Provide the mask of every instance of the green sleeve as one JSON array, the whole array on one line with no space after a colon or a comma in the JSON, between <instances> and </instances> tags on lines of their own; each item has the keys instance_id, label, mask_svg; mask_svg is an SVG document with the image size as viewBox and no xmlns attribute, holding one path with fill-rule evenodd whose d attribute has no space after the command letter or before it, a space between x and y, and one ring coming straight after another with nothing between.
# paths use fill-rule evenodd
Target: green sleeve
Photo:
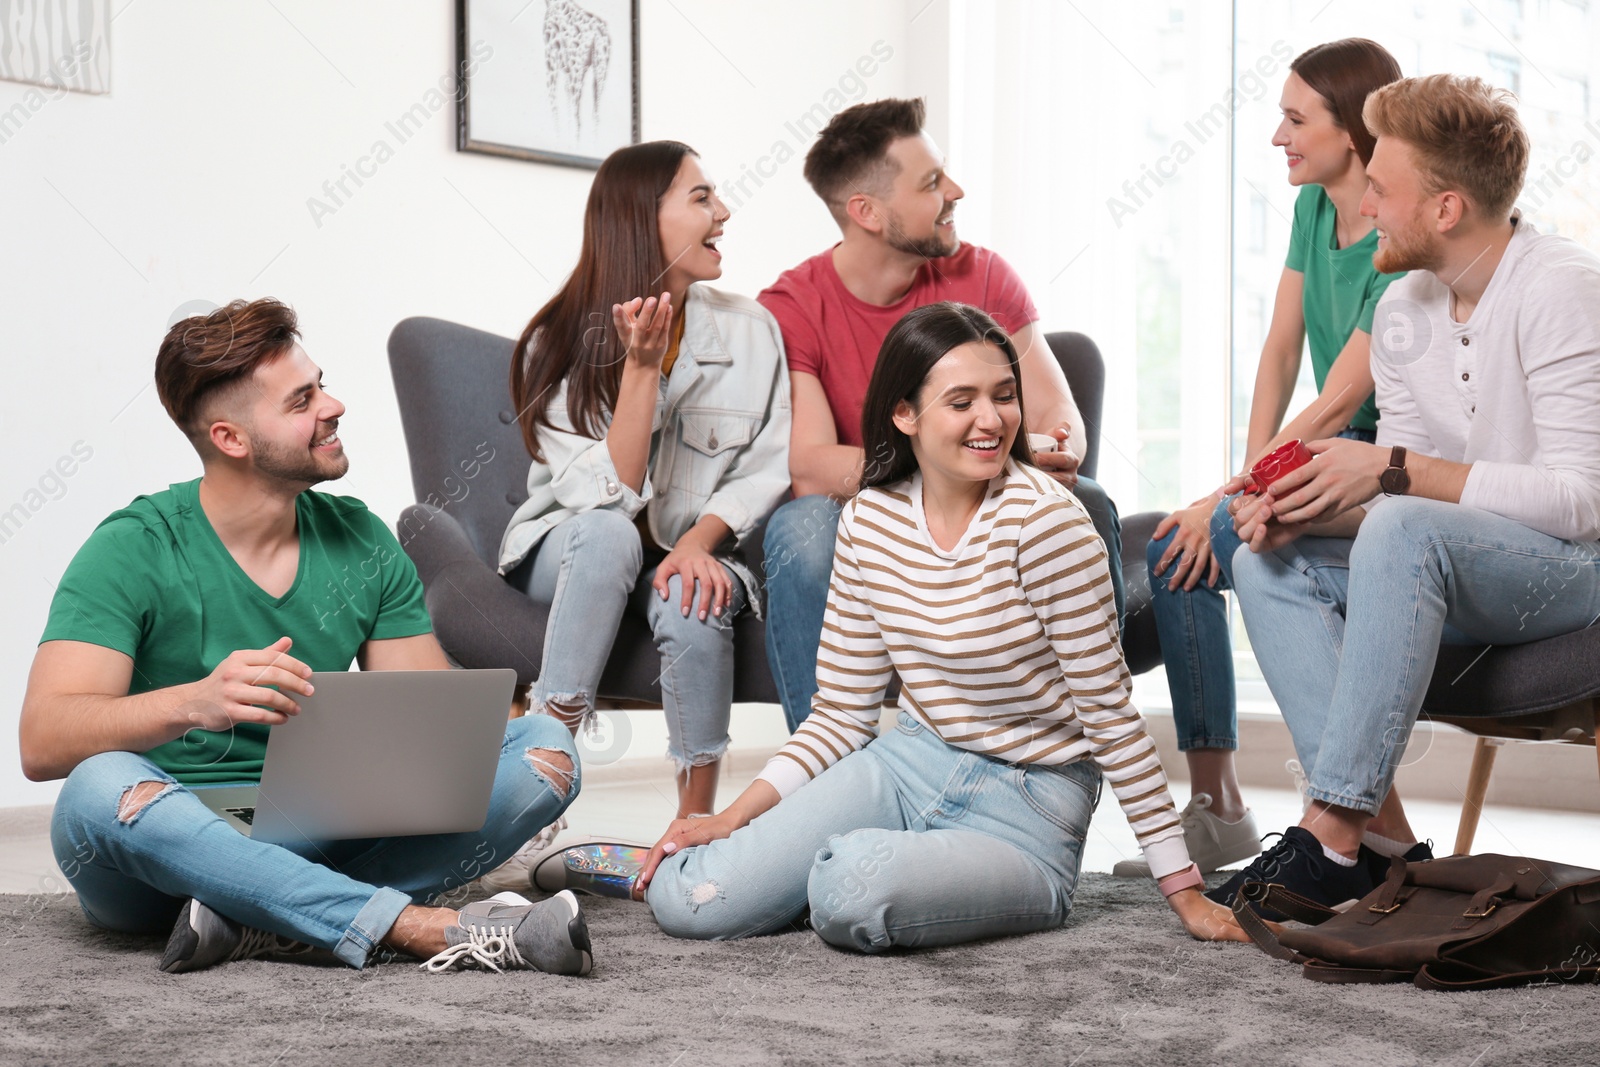
<instances>
[{"instance_id":1,"label":"green sleeve","mask_svg":"<svg viewBox=\"0 0 1600 1067\"><path fill-rule=\"evenodd\" d=\"M377 553L372 557L379 562L381 580L378 613L369 635L370 639L378 640L414 636L432 632L433 628L425 603L424 588L413 561L406 555L394 535L377 517L369 512Z\"/></svg>"},{"instance_id":2,"label":"green sleeve","mask_svg":"<svg viewBox=\"0 0 1600 1067\"><path fill-rule=\"evenodd\" d=\"M153 555L154 541L140 522L131 518L114 518L101 524L74 556L57 586L40 643L58 640L78 641L113 649L134 658L152 619L159 596L156 559Z\"/></svg>"},{"instance_id":3,"label":"green sleeve","mask_svg":"<svg viewBox=\"0 0 1600 1067\"><path fill-rule=\"evenodd\" d=\"M1356 324L1357 329L1370 335L1372 331L1376 307L1390 284L1394 281L1404 276L1405 272L1387 274L1375 272L1367 294L1361 306Z\"/></svg>"},{"instance_id":4,"label":"green sleeve","mask_svg":"<svg viewBox=\"0 0 1600 1067\"><path fill-rule=\"evenodd\" d=\"M1321 191L1319 187L1312 186L1302 190L1296 200L1291 226L1291 238L1285 265L1289 269L1304 273L1306 269L1306 260L1313 237L1316 197Z\"/></svg>"}]
</instances>

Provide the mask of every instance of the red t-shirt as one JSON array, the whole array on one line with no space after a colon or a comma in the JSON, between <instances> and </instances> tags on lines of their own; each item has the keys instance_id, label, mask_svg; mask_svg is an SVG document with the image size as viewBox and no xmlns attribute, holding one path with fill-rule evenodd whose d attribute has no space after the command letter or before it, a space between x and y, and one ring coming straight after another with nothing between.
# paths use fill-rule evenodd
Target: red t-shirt
<instances>
[{"instance_id":1,"label":"red t-shirt","mask_svg":"<svg viewBox=\"0 0 1600 1067\"><path fill-rule=\"evenodd\" d=\"M832 411L840 444L862 447L861 413L869 381L884 337L901 317L918 307L945 300L961 302L983 309L1012 334L1040 318L1023 282L1011 266L993 251L964 243L954 255L924 262L906 296L890 306L867 304L848 291L832 263L832 248L785 272L756 299L775 316L781 330L791 371L812 374L820 380Z\"/></svg>"}]
</instances>

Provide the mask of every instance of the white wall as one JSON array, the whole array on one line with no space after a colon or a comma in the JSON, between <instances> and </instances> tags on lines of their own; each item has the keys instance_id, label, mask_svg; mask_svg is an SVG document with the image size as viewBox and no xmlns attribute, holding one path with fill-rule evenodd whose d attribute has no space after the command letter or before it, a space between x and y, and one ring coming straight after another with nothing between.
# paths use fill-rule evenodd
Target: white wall
<instances>
[{"instance_id":1,"label":"white wall","mask_svg":"<svg viewBox=\"0 0 1600 1067\"><path fill-rule=\"evenodd\" d=\"M298 308L307 349L349 411L343 426L353 472L339 487L391 518L411 499L403 441L384 356L387 333L400 318L426 313L513 335L571 267L591 172L454 152L454 108L444 107L333 214L314 220L306 202L386 135L385 125L426 97L453 68L454 4L416 0L228 2L114 0L112 94L32 98L27 86L0 81L0 114L21 103L28 116L0 142L0 347L6 379L0 400L0 513L22 503L28 518L0 544L5 609L0 621L0 805L48 803L58 787L23 780L16 751L16 722L29 665L57 578L95 523L135 495L198 475L198 460L163 412L150 385L155 349L174 310L188 302L274 295ZM831 243L837 230L799 175L805 144L785 126L816 104L927 91L939 83L940 61L917 61L907 33L929 34L917 18L927 0L821 0L785 5L718 0L642 0L643 136L680 138L695 146L726 190L783 142L795 157L760 182L748 177L728 231L725 287L753 294L782 270ZM877 45L893 52L864 86L852 80L854 66ZM57 482L49 472L76 448L92 455ZM928 24L947 16L938 2Z\"/></svg>"}]
</instances>

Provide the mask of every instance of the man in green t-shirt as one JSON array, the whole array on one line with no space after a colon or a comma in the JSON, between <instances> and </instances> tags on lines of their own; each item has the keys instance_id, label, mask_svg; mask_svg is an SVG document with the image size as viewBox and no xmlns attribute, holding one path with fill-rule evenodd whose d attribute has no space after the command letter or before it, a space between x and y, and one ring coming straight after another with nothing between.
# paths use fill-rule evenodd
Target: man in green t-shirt
<instances>
[{"instance_id":1,"label":"man in green t-shirt","mask_svg":"<svg viewBox=\"0 0 1600 1067\"><path fill-rule=\"evenodd\" d=\"M312 843L292 848L257 842L234 831L187 787L259 781L269 728L298 713L313 671L449 669L432 631L417 572L390 531L358 500L311 491L349 468L337 428L345 407L323 389L321 372L298 343L296 315L282 302L239 301L171 327L156 358L155 381L162 403L202 457L204 476L134 500L95 529L60 581L29 679L20 727L23 771L33 780L66 779L51 822L54 851L90 922L110 930L145 932L174 928L160 967L185 972L232 959L321 948L360 968L379 945L430 960L430 970L474 965L585 974L592 958L582 914L570 892L533 905L511 894L456 910L427 903L488 870L561 815L579 791L577 760L567 729L544 715L510 722L484 829L474 833Z\"/></svg>"}]
</instances>

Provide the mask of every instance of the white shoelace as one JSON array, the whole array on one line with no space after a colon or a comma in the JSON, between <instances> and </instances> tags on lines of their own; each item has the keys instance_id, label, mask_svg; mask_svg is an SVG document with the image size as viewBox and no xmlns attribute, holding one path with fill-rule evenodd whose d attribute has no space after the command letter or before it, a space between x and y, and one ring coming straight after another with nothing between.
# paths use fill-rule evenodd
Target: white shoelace
<instances>
[{"instance_id":1,"label":"white shoelace","mask_svg":"<svg viewBox=\"0 0 1600 1067\"><path fill-rule=\"evenodd\" d=\"M514 926L471 926L462 928L469 938L447 948L419 966L434 973L476 963L498 973L505 969L502 965L525 969L531 966L521 956L513 940Z\"/></svg>"},{"instance_id":2,"label":"white shoelace","mask_svg":"<svg viewBox=\"0 0 1600 1067\"><path fill-rule=\"evenodd\" d=\"M567 821L563 815L553 823L545 827L528 842L521 851L531 850L536 851L543 850L553 843L555 839L568 825Z\"/></svg>"},{"instance_id":3,"label":"white shoelace","mask_svg":"<svg viewBox=\"0 0 1600 1067\"><path fill-rule=\"evenodd\" d=\"M1303 814L1309 807L1310 799L1306 796L1309 785L1309 779L1303 768L1302 764L1296 759L1289 759L1285 765L1285 769L1292 775L1295 787L1301 798Z\"/></svg>"},{"instance_id":4,"label":"white shoelace","mask_svg":"<svg viewBox=\"0 0 1600 1067\"><path fill-rule=\"evenodd\" d=\"M311 951L313 947L261 929L245 927L239 944L228 957L229 961L238 961L270 954L278 955L303 953Z\"/></svg>"},{"instance_id":5,"label":"white shoelace","mask_svg":"<svg viewBox=\"0 0 1600 1067\"><path fill-rule=\"evenodd\" d=\"M1190 800L1180 814L1180 826L1186 831L1192 826L1201 824L1200 815L1211 807L1213 799L1210 794L1200 793L1192 796Z\"/></svg>"}]
</instances>

